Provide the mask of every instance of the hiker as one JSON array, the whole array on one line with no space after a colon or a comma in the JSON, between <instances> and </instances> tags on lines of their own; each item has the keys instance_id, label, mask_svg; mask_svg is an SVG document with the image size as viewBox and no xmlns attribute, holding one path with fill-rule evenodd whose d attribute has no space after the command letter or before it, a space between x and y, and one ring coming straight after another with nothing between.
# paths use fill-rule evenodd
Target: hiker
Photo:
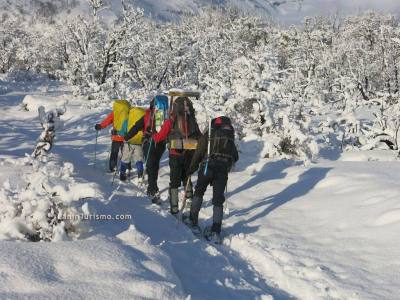
<instances>
[{"instance_id":1,"label":"hiker","mask_svg":"<svg viewBox=\"0 0 400 300\"><path fill-rule=\"evenodd\" d=\"M141 130L138 133L126 142L122 149L122 154L120 172L120 181L127 181L127 176L126 172L132 162L134 162L137 170L137 182L139 185L144 183L143 151L142 148L142 140L143 134ZM128 132L145 114L145 109L138 107L132 107L129 112L128 123Z\"/></svg>"},{"instance_id":2,"label":"hiker","mask_svg":"<svg viewBox=\"0 0 400 300\"><path fill-rule=\"evenodd\" d=\"M148 178L147 194L153 203L160 203L160 195L157 183L160 160L166 148L166 143L164 142L155 143L151 138L152 134L157 132L167 117L168 111L168 97L164 95L155 95L150 102L149 108L145 111L145 115L138 120L125 136L125 141L128 141L138 133L142 131L143 134L142 141L143 152L146 165L146 171Z\"/></svg>"},{"instance_id":3,"label":"hiker","mask_svg":"<svg viewBox=\"0 0 400 300\"><path fill-rule=\"evenodd\" d=\"M189 168L197 143L197 139L201 134L196 120L195 113L192 102L186 97L181 96L174 101L169 118L164 123L159 132L152 135L152 138L156 144L168 140L169 150L170 181L169 186L169 192L170 210L171 214L176 215L179 211L178 202L179 204L179 194L178 190L182 182L185 189L185 194L186 202L190 205L193 194L192 184L187 172Z\"/></svg>"},{"instance_id":4,"label":"hiker","mask_svg":"<svg viewBox=\"0 0 400 300\"><path fill-rule=\"evenodd\" d=\"M213 222L211 227L204 231L204 237L217 243L221 243L221 230L223 215L223 204L225 200L224 192L227 184L228 177L228 173L233 165L238 161L238 153L234 141L234 130L228 117L222 116L212 120L207 131L200 138L188 172L190 175L196 172L200 166L198 173L198 178L188 220L193 231L200 231L198 224L198 217L202 204L204 194L209 184L213 186L213 195L212 199L213 207Z\"/></svg>"},{"instance_id":5,"label":"hiker","mask_svg":"<svg viewBox=\"0 0 400 300\"><path fill-rule=\"evenodd\" d=\"M113 106L113 111L107 115L107 117L100 123L95 125L95 130L99 131L100 130L112 125L111 136L112 143L111 144L111 150L109 164L109 172L113 173L116 171L118 162L118 156L121 149L121 152L124 144L124 136L127 130L127 120L130 106L128 101L124 100L115 100Z\"/></svg>"}]
</instances>

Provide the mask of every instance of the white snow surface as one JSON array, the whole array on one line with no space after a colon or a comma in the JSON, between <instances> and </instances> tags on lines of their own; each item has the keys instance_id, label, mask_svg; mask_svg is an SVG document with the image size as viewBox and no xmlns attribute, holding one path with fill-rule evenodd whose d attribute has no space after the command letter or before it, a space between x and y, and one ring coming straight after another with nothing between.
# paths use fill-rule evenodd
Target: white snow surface
<instances>
[{"instance_id":1,"label":"white snow surface","mask_svg":"<svg viewBox=\"0 0 400 300\"><path fill-rule=\"evenodd\" d=\"M52 110L57 108L59 107L63 107L66 102L67 101L61 98L56 100L52 97L47 97L42 95L40 96L26 95L28 96L25 96L22 102L23 107L28 110L37 112L39 107L42 106L44 107L46 111Z\"/></svg>"},{"instance_id":2,"label":"white snow surface","mask_svg":"<svg viewBox=\"0 0 400 300\"><path fill-rule=\"evenodd\" d=\"M290 161L274 161L261 158L260 151L262 147L257 139L248 138L241 143L241 158L229 178L223 230L225 235L224 244L217 246L195 238L188 229L169 214L167 201L169 174L167 154L162 159L159 184L162 193L163 205L157 206L151 205L142 190L132 183L121 183L117 180L111 185L112 175L105 174L110 140L107 130L101 131L98 141L96 166L94 166L95 134L94 125L107 114L109 107L88 108L84 100L73 99L65 87L47 81L45 89L39 84L23 90L17 86L8 87L0 97L0 186L15 186L18 191L19 174L24 173L24 165L15 163L33 150L34 143L41 130L36 111L24 111L20 105L25 96L52 102L69 99L66 113L62 118L65 122L64 131L57 133L55 144L47 160L54 165L73 164L73 172L69 175L74 184L95 190L89 199L81 200L72 199L76 206L90 213L113 215L132 215L130 220L98 220L84 221L87 230L76 239L36 243L7 238L0 241L0 298L17 299L29 298L100 299L186 299L189 295L191 299L397 299L400 288L400 187L400 163L397 158L384 152L370 152L364 151L318 160L306 166ZM200 216L200 226L210 224L212 215L211 194L209 188Z\"/></svg>"}]
</instances>

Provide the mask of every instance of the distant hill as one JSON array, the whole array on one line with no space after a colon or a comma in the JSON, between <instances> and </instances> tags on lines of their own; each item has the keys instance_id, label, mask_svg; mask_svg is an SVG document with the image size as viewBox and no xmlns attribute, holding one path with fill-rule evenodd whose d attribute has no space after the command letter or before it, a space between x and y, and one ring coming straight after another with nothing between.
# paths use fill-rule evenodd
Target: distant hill
<instances>
[{"instance_id":1,"label":"distant hill","mask_svg":"<svg viewBox=\"0 0 400 300\"><path fill-rule=\"evenodd\" d=\"M299 23L306 15L327 14L333 14L337 12L341 14L355 14L370 9L393 13L399 16L400 10L400 1L388 0L245 0L170 0L166 1L156 0L125 0L125 3L136 5L144 9L145 13L149 16L160 21L164 21L177 20L183 13L187 12L196 13L200 7L207 5L215 5L224 6L232 4L244 11L249 13L272 18L279 22L288 24L295 23ZM65 16L90 13L89 0L0 0L0 14L16 13L28 16L35 16L47 18L61 18ZM105 8L101 12L102 16L109 17L118 16L122 10L121 0L103 0Z\"/></svg>"}]
</instances>

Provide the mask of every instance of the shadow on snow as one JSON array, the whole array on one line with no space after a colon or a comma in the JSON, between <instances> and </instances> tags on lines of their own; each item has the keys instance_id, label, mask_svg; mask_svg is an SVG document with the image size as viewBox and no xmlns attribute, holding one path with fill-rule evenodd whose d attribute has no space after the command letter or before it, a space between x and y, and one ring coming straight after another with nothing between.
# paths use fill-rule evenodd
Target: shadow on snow
<instances>
[{"instance_id":1,"label":"shadow on snow","mask_svg":"<svg viewBox=\"0 0 400 300\"><path fill-rule=\"evenodd\" d=\"M302 174L299 177L297 182L287 187L282 191L274 195L264 198L253 205L244 209L232 212L227 218L234 216L243 216L257 209L262 209L262 211L247 219L236 222L231 228L227 228L227 232L234 233L252 233L257 231L259 226L250 226L251 223L266 216L276 209L290 201L294 200L305 195L311 191L320 181L324 179L331 168L310 168Z\"/></svg>"}]
</instances>

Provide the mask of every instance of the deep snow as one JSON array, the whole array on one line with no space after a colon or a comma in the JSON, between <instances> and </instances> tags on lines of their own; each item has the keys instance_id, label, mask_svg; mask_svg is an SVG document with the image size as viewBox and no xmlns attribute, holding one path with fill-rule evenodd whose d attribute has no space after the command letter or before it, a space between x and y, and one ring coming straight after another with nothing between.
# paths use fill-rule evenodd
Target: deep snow
<instances>
[{"instance_id":1,"label":"deep snow","mask_svg":"<svg viewBox=\"0 0 400 300\"><path fill-rule=\"evenodd\" d=\"M99 140L97 164L93 167L95 131L92 126L107 114L107 106L88 109L84 100L73 99L67 88L51 82L14 85L0 81L0 164L0 188L7 180L11 185L26 171L24 165L14 163L33 150L34 142L41 132L36 110L25 111L20 107L24 98L31 106L36 101L47 104L68 100L64 131L59 133L49 161L61 165L65 162L74 164L73 181L77 184L86 184L96 191L94 196L84 200L74 199L77 208L84 206L91 213L116 215L127 214L132 216L132 220L116 221L91 221L86 224L87 231L76 240L34 243L9 240L0 241L0 298L19 298L130 299L135 298L182 299L190 295L194 299L397 299L400 287L400 245L399 162L396 157L387 152L360 152L334 156L307 165L286 161L273 161L260 158L261 144L255 139L249 139L241 143L241 159L229 179L224 229L227 236L222 246L215 246L196 239L186 227L180 224L168 213L167 192L169 178L167 155L163 158L159 184L164 202L162 207L151 205L142 192L132 183L111 185L112 175L105 174L109 144L108 131L102 131ZM212 208L208 192L200 217L202 226L210 222Z\"/></svg>"}]
</instances>

